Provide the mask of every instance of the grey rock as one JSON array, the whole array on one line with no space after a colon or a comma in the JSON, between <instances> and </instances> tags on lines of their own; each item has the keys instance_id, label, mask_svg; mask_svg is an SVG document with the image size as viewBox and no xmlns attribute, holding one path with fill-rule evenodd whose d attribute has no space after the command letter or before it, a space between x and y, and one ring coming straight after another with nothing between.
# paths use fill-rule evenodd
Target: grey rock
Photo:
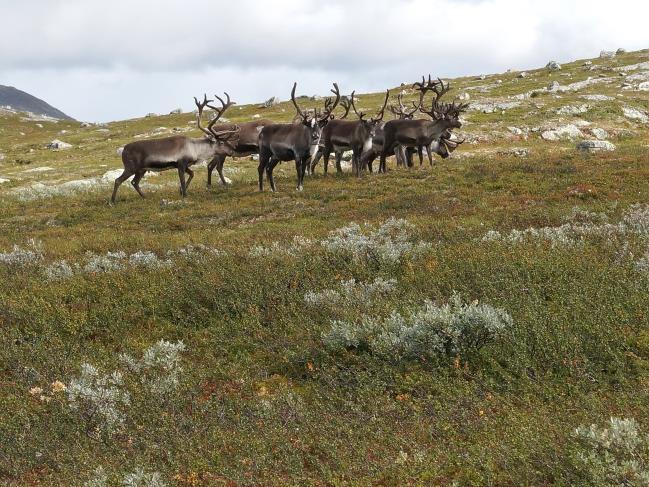
<instances>
[{"instance_id":1,"label":"grey rock","mask_svg":"<svg viewBox=\"0 0 649 487\"><path fill-rule=\"evenodd\" d=\"M81 128L86 128L91 127L95 124L88 122L82 122L80 125Z\"/></svg>"},{"instance_id":2,"label":"grey rock","mask_svg":"<svg viewBox=\"0 0 649 487\"><path fill-rule=\"evenodd\" d=\"M182 114L183 112L182 108L177 108L173 110L168 114L173 115L178 114Z\"/></svg>"},{"instance_id":3,"label":"grey rock","mask_svg":"<svg viewBox=\"0 0 649 487\"><path fill-rule=\"evenodd\" d=\"M124 150L124 147L121 147L117 148L116 153L117 151L117 154L121 156Z\"/></svg>"},{"instance_id":4,"label":"grey rock","mask_svg":"<svg viewBox=\"0 0 649 487\"><path fill-rule=\"evenodd\" d=\"M598 140L586 140L581 142L577 145L577 149L582 151L591 153L596 152L608 151L612 151L616 150L615 145L610 142L606 141Z\"/></svg>"},{"instance_id":5,"label":"grey rock","mask_svg":"<svg viewBox=\"0 0 649 487\"><path fill-rule=\"evenodd\" d=\"M520 78L526 78L528 77L528 73L524 71L520 73L519 73L517 77Z\"/></svg>"},{"instance_id":6,"label":"grey rock","mask_svg":"<svg viewBox=\"0 0 649 487\"><path fill-rule=\"evenodd\" d=\"M635 108L629 107L623 107L623 112L624 116L628 118L633 120L637 120L643 123L649 123L649 116L643 111Z\"/></svg>"},{"instance_id":7,"label":"grey rock","mask_svg":"<svg viewBox=\"0 0 649 487\"><path fill-rule=\"evenodd\" d=\"M267 100L261 105L260 104L260 108L270 108L275 106L279 104L281 102L280 101L277 97L273 96Z\"/></svg>"},{"instance_id":8,"label":"grey rock","mask_svg":"<svg viewBox=\"0 0 649 487\"><path fill-rule=\"evenodd\" d=\"M67 149L72 148L72 144L66 143L57 139L55 139L46 146L49 149Z\"/></svg>"},{"instance_id":9,"label":"grey rock","mask_svg":"<svg viewBox=\"0 0 649 487\"><path fill-rule=\"evenodd\" d=\"M627 52L626 49L622 48L618 48L616 52L617 55L625 54Z\"/></svg>"},{"instance_id":10,"label":"grey rock","mask_svg":"<svg viewBox=\"0 0 649 487\"><path fill-rule=\"evenodd\" d=\"M549 61L545 68L551 71L558 71L562 69L561 65L555 61Z\"/></svg>"},{"instance_id":11,"label":"grey rock","mask_svg":"<svg viewBox=\"0 0 649 487\"><path fill-rule=\"evenodd\" d=\"M609 51L603 50L602 52L601 50L599 57L602 58L607 59L614 58L616 55L617 54L613 51Z\"/></svg>"},{"instance_id":12,"label":"grey rock","mask_svg":"<svg viewBox=\"0 0 649 487\"><path fill-rule=\"evenodd\" d=\"M558 81L554 80L547 86L548 91L557 91L560 89L560 85Z\"/></svg>"},{"instance_id":13,"label":"grey rock","mask_svg":"<svg viewBox=\"0 0 649 487\"><path fill-rule=\"evenodd\" d=\"M609 136L608 132L606 130L599 128L592 128L591 131L592 135L596 137L596 139L601 140L606 140Z\"/></svg>"},{"instance_id":14,"label":"grey rock","mask_svg":"<svg viewBox=\"0 0 649 487\"><path fill-rule=\"evenodd\" d=\"M157 115L159 114L152 112L145 114L145 118L150 118L159 116Z\"/></svg>"},{"instance_id":15,"label":"grey rock","mask_svg":"<svg viewBox=\"0 0 649 487\"><path fill-rule=\"evenodd\" d=\"M544 131L541 135L542 139L549 141L556 141L564 139L573 139L583 137L583 134L576 125L572 124L567 125Z\"/></svg>"}]
</instances>

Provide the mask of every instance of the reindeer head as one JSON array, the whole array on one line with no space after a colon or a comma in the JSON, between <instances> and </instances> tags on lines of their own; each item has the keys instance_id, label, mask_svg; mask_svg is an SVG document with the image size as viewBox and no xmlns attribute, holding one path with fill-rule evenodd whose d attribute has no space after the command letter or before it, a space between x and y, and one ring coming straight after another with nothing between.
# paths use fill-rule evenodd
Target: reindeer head
<instances>
[{"instance_id":1,"label":"reindeer head","mask_svg":"<svg viewBox=\"0 0 649 487\"><path fill-rule=\"evenodd\" d=\"M460 114L468 108L469 104L458 104L454 101L451 103L439 102L440 98L450 90L450 85L446 84L440 79L436 82L431 83L429 75L429 80L430 90L434 92L435 96L432 101L430 111L420 107L421 112L429 115L434 121L440 121L448 128L461 128Z\"/></svg>"},{"instance_id":2,"label":"reindeer head","mask_svg":"<svg viewBox=\"0 0 649 487\"><path fill-rule=\"evenodd\" d=\"M215 94L215 96L220 102L223 107L219 108L209 104L214 100L208 100L205 94L202 103L194 96L195 103L198 108L197 119L197 127L204 132L211 146L217 151L227 155L231 155L235 152L239 137L240 128L236 125L228 130L216 131L213 127L227 109L235 103L230 100L229 94L225 93L227 102ZM203 111L206 106L215 111L215 115L208 124L206 128L202 127L201 122Z\"/></svg>"},{"instance_id":3,"label":"reindeer head","mask_svg":"<svg viewBox=\"0 0 649 487\"><path fill-rule=\"evenodd\" d=\"M333 83L334 88L330 91L336 96L335 101L328 97L324 102L324 111L315 110L314 114L302 111L296 101L295 94L297 84L295 81L291 94L291 99L296 109L297 115L303 125L309 129L310 133L311 145L314 146L319 144L322 132L322 130L333 117L333 112L340 100L340 93L337 83Z\"/></svg>"},{"instance_id":4,"label":"reindeer head","mask_svg":"<svg viewBox=\"0 0 649 487\"><path fill-rule=\"evenodd\" d=\"M349 99L352 107L360 122L364 128L371 137L374 137L376 130L377 125L382 121L387 104L389 96L389 90L387 90L385 98L384 103L380 110L375 117L372 117L368 120L364 118L367 115L363 112L360 112L356 109L354 100L355 96L355 90L351 95Z\"/></svg>"},{"instance_id":5,"label":"reindeer head","mask_svg":"<svg viewBox=\"0 0 649 487\"><path fill-rule=\"evenodd\" d=\"M434 151L444 159L448 158L455 149L460 145L465 142L465 139L460 140L456 140L452 139L452 133L450 129L446 129L443 133L439 140L437 142L437 147Z\"/></svg>"}]
</instances>

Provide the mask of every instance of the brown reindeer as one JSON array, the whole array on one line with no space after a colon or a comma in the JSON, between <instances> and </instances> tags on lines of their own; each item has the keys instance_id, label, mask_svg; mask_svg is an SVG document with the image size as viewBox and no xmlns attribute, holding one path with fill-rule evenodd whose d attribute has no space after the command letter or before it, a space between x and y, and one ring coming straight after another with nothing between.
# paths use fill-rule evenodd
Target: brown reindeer
<instances>
[{"instance_id":1,"label":"brown reindeer","mask_svg":"<svg viewBox=\"0 0 649 487\"><path fill-rule=\"evenodd\" d=\"M335 82L334 87L331 91L336 97L335 102L330 99L325 99L325 108L323 114L316 111L314 116L302 111L296 101L295 94L297 83L295 83L291 93L291 99L300 118L301 122L293 124L276 124L266 125L259 134L259 164L258 168L259 180L259 190L263 191L263 174L265 170L272 191L276 190L273 178L273 169L281 161L295 160L297 176L297 190L302 191L303 183L306 168L311 156L316 151L321 139L322 129L330 122L332 113L340 100L340 94L338 86Z\"/></svg>"},{"instance_id":2,"label":"brown reindeer","mask_svg":"<svg viewBox=\"0 0 649 487\"><path fill-rule=\"evenodd\" d=\"M380 161L379 172L386 172L386 156L396 154L395 150L398 150L398 146L407 147L425 148L431 165L432 161L431 145L433 141L440 140L446 132L455 128L460 128L462 124L459 119L460 113L468 108L468 104L442 103L438 100L451 89L449 85L444 85L443 81L433 82L429 80L427 91L435 91L435 97L432 102L430 110L420 110L424 113L428 113L432 120L392 120L387 122L384 127L384 138ZM423 100L423 90L419 99Z\"/></svg>"},{"instance_id":3,"label":"brown reindeer","mask_svg":"<svg viewBox=\"0 0 649 487\"><path fill-rule=\"evenodd\" d=\"M119 186L134 174L134 178L131 184L143 199L144 195L139 186L140 181L147 171L162 171L173 168L178 170L180 182L180 194L186 198L187 188L193 178L193 172L189 167L197 162L210 159L219 154L230 155L234 153L238 140L239 129L236 125L229 129L218 131L213 129L214 125L223 114L232 104L229 95L225 93L227 102L217 96L223 107L217 108L209 104L214 100L208 100L205 94L203 103L194 98L198 108L197 119L197 127L206 134L203 138L193 138L182 136L177 136L139 141L127 144L122 153L122 159L124 167L123 173L116 179L110 203L114 204ZM209 123L207 128L202 127L201 120L203 111L206 106L214 110L217 114ZM189 179L185 182L185 174L189 174Z\"/></svg>"}]
</instances>

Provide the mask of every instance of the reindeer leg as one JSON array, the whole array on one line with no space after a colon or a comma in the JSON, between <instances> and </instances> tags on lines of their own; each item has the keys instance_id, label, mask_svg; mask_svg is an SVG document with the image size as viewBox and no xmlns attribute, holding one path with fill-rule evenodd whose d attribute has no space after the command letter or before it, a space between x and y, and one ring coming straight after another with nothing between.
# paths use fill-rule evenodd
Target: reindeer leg
<instances>
[{"instance_id":1,"label":"reindeer leg","mask_svg":"<svg viewBox=\"0 0 649 487\"><path fill-rule=\"evenodd\" d=\"M302 160L300 157L296 157L295 162L297 177L297 190L302 192L303 188L301 179L302 165Z\"/></svg>"},{"instance_id":2,"label":"reindeer leg","mask_svg":"<svg viewBox=\"0 0 649 487\"><path fill-rule=\"evenodd\" d=\"M186 174L190 175L186 183L186 188L189 188L189 186L194 176L194 173L188 166L185 170Z\"/></svg>"},{"instance_id":3,"label":"reindeer leg","mask_svg":"<svg viewBox=\"0 0 649 487\"><path fill-rule=\"evenodd\" d=\"M312 159L312 161L310 165L310 174L313 175L315 170L315 168L319 161L322 157L323 155L322 150L323 149L319 148L315 154ZM326 172L326 165L325 167L325 174Z\"/></svg>"},{"instance_id":4,"label":"reindeer leg","mask_svg":"<svg viewBox=\"0 0 649 487\"><path fill-rule=\"evenodd\" d=\"M260 150L259 156L258 175L259 179L258 181L259 187L259 191L263 191L263 178L264 170L268 168L269 162L271 157L270 153L264 150Z\"/></svg>"},{"instance_id":5,"label":"reindeer leg","mask_svg":"<svg viewBox=\"0 0 649 487\"><path fill-rule=\"evenodd\" d=\"M343 170L341 164L343 153L342 151L337 151L336 153L335 151L336 162L335 160L337 174L342 174Z\"/></svg>"},{"instance_id":6,"label":"reindeer leg","mask_svg":"<svg viewBox=\"0 0 649 487\"><path fill-rule=\"evenodd\" d=\"M137 172L131 183L134 188L143 199L145 197L143 193L140 188L139 184L146 171Z\"/></svg>"},{"instance_id":7,"label":"reindeer leg","mask_svg":"<svg viewBox=\"0 0 649 487\"><path fill-rule=\"evenodd\" d=\"M420 144L420 146L417 146L417 151L419 159L420 164L420 168L423 164L423 148Z\"/></svg>"},{"instance_id":8,"label":"reindeer leg","mask_svg":"<svg viewBox=\"0 0 649 487\"><path fill-rule=\"evenodd\" d=\"M180 194L184 199L187 194L187 189L186 185L185 174L187 167L187 163L184 161L180 161L178 164L178 172L180 183Z\"/></svg>"},{"instance_id":9,"label":"reindeer leg","mask_svg":"<svg viewBox=\"0 0 649 487\"><path fill-rule=\"evenodd\" d=\"M273 156L274 157L271 157L266 168L267 176L268 181L271 187L271 191L274 192L276 191L276 187L274 181L273 172L276 165L280 162L279 159Z\"/></svg>"},{"instance_id":10,"label":"reindeer leg","mask_svg":"<svg viewBox=\"0 0 649 487\"><path fill-rule=\"evenodd\" d=\"M331 148L329 147L325 147L323 151L324 165L324 172L325 176L328 172L328 170L329 160L331 152Z\"/></svg>"},{"instance_id":11,"label":"reindeer leg","mask_svg":"<svg viewBox=\"0 0 649 487\"><path fill-rule=\"evenodd\" d=\"M430 146L428 145L425 146L425 147L428 159L431 166L432 168L433 164L433 160Z\"/></svg>"},{"instance_id":12,"label":"reindeer leg","mask_svg":"<svg viewBox=\"0 0 649 487\"><path fill-rule=\"evenodd\" d=\"M125 168L122 174L115 180L114 187L110 202L111 206L115 203L116 196L118 189L120 185L134 174L130 169Z\"/></svg>"},{"instance_id":13,"label":"reindeer leg","mask_svg":"<svg viewBox=\"0 0 649 487\"><path fill-rule=\"evenodd\" d=\"M207 169L207 188L210 189L211 187L211 183L212 173L214 169L217 165L219 156L215 156L208 164Z\"/></svg>"}]
</instances>

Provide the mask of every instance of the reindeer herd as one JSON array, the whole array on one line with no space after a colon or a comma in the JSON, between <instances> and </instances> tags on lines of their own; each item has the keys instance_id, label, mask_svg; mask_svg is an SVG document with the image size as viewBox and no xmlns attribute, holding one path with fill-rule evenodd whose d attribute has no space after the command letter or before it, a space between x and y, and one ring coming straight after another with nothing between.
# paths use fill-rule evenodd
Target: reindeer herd
<instances>
[{"instance_id":1,"label":"reindeer herd","mask_svg":"<svg viewBox=\"0 0 649 487\"><path fill-rule=\"evenodd\" d=\"M398 95L398 105L388 105L390 92L386 91L384 103L374 117L356 109L354 92L347 98L341 96L337 83L333 83L333 97L325 98L323 110L301 110L295 96L297 82L292 86L291 99L296 111L294 122L279 124L266 119L242 123L217 123L227 109L234 104L226 92L225 99L215 96L222 106L218 107L205 95L202 102L194 98L197 108L197 126L206 136L199 138L177 136L133 142L125 146L122 155L124 171L115 181L110 204L115 204L117 191L122 183L132 177L131 183L140 196L145 197L139 185L146 171L160 171L176 168L179 176L181 196L185 197L194 174L190 167L197 162L209 161L207 185L211 187L212 172L216 168L222 183L226 183L223 173L224 160L229 156L239 157L259 154L259 190L263 191L264 171L272 191L276 190L273 175L274 166L283 161L294 161L297 175L297 189L302 191L306 172L313 173L320 159L324 159L324 172L327 173L330 155L334 153L337 172L342 172L341 161L344 151L352 151L352 171L358 177L367 169L373 173L373 162L379 157L379 174L387 171L386 158L395 155L398 165L412 167L415 151L422 166L424 149L431 165L433 152L446 159L464 140L455 140L452 136L453 129L461 127L460 114L467 109L467 104L448 103L439 101L451 88L440 79L432 80L430 76L412 85L419 93L419 101L408 108L403 103L402 94ZM201 124L205 107L212 109L215 114L206 127ZM386 107L395 115L395 119L383 122ZM339 104L345 111L339 120L335 118L334 111ZM425 95L433 92L430 108L425 106ZM356 116L356 120L347 120L351 109ZM414 118L417 112L425 114L427 118Z\"/></svg>"}]
</instances>

